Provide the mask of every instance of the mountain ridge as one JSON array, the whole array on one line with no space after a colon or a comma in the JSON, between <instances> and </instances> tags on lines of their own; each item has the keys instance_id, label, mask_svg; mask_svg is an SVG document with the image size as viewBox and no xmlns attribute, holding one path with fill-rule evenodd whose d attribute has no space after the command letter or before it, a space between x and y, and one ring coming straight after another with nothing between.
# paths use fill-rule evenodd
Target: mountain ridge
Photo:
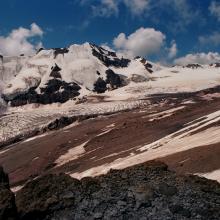
<instances>
[{"instance_id":1,"label":"mountain ridge","mask_svg":"<svg viewBox=\"0 0 220 220\"><path fill-rule=\"evenodd\" d=\"M153 72L153 65L142 59L135 59L131 60L123 57L118 57L116 53L97 46L93 44L85 43L86 44L78 45L74 44L67 48L57 48L48 50L42 49L37 52L37 54L31 57L17 57L17 64L12 65L11 73L6 69L7 75L7 78L4 73L4 56L2 59L2 78L7 84L3 91L3 97L6 102L11 101L13 107L14 106L25 104L32 102L38 102L44 104L49 104L55 102L64 102L79 95L81 92L79 91L82 87L87 90L99 93L118 88L126 84L126 80L130 78L136 73L141 76L143 80L148 78L148 74ZM121 73L120 69L125 69L125 74ZM7 59L11 59L6 57L6 67L7 69ZM133 63L132 69L128 67ZM6 79L8 78L12 75L10 80Z\"/></svg>"}]
</instances>

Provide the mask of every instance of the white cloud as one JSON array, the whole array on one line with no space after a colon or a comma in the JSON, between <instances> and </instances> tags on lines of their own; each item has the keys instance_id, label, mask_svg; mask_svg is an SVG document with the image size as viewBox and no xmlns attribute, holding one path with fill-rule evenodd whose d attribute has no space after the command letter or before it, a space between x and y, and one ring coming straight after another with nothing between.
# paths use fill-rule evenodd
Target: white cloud
<instances>
[{"instance_id":1,"label":"white cloud","mask_svg":"<svg viewBox=\"0 0 220 220\"><path fill-rule=\"evenodd\" d=\"M212 45L216 46L220 45L220 32L215 32L210 35L208 36L200 36L199 39L199 43L205 45Z\"/></svg>"},{"instance_id":2,"label":"white cloud","mask_svg":"<svg viewBox=\"0 0 220 220\"><path fill-rule=\"evenodd\" d=\"M170 59L174 58L177 54L178 50L177 45L175 41L172 41L171 44L171 48L170 46L168 56Z\"/></svg>"},{"instance_id":3,"label":"white cloud","mask_svg":"<svg viewBox=\"0 0 220 220\"><path fill-rule=\"evenodd\" d=\"M154 19L159 23L167 26L170 30L171 31L175 33L182 31L187 31L186 27L190 24L196 21L197 25L201 25L205 23L205 19L202 15L201 17L201 12L199 8L195 8L192 4L191 5L189 0L160 0L154 1L152 0L150 4L151 8L152 8L150 11L151 13L149 18ZM158 18L158 14L165 14L166 19L165 20ZM154 12L156 11L157 13ZM199 24L198 22L199 19Z\"/></svg>"},{"instance_id":4,"label":"white cloud","mask_svg":"<svg viewBox=\"0 0 220 220\"><path fill-rule=\"evenodd\" d=\"M135 16L137 16L141 15L145 12L148 7L149 3L150 0L100 0L98 4L90 6L92 7L93 14L94 16L103 17L109 17L113 15L118 15L119 9L119 5L121 4L127 8L128 8L131 13ZM81 0L81 5L87 4L91 4L92 3L86 0Z\"/></svg>"},{"instance_id":5,"label":"white cloud","mask_svg":"<svg viewBox=\"0 0 220 220\"><path fill-rule=\"evenodd\" d=\"M159 52L164 43L164 41L166 37L163 33L152 28L140 28L133 33L128 36L127 36L123 33L119 34L113 41L113 43L116 49L125 54L128 56L147 56Z\"/></svg>"},{"instance_id":6,"label":"white cloud","mask_svg":"<svg viewBox=\"0 0 220 220\"><path fill-rule=\"evenodd\" d=\"M201 64L209 64L217 62L220 62L220 54L216 52L217 53L211 52L207 53L205 53L189 54L185 56L174 60L174 63L178 65L184 65L196 63Z\"/></svg>"},{"instance_id":7,"label":"white cloud","mask_svg":"<svg viewBox=\"0 0 220 220\"><path fill-rule=\"evenodd\" d=\"M113 52L116 52L107 44L109 43L104 43L100 45L100 46L106 50Z\"/></svg>"},{"instance_id":8,"label":"white cloud","mask_svg":"<svg viewBox=\"0 0 220 220\"><path fill-rule=\"evenodd\" d=\"M148 8L149 4L149 0L125 0L123 1L124 3L128 8L132 14L136 16L138 15L142 15Z\"/></svg>"},{"instance_id":9,"label":"white cloud","mask_svg":"<svg viewBox=\"0 0 220 220\"><path fill-rule=\"evenodd\" d=\"M0 54L2 54L6 56L10 56L23 54L27 55L32 54L40 47L42 47L42 42L30 43L32 42L28 41L34 37L40 37L44 34L43 33L42 29L35 23L31 24L30 29L28 29L21 27L17 29L11 31L11 32L7 37L1 36L0 37Z\"/></svg>"},{"instance_id":10,"label":"white cloud","mask_svg":"<svg viewBox=\"0 0 220 220\"><path fill-rule=\"evenodd\" d=\"M209 10L212 15L217 17L218 21L220 21L220 3L216 1L212 1L209 7Z\"/></svg>"},{"instance_id":11,"label":"white cloud","mask_svg":"<svg viewBox=\"0 0 220 220\"><path fill-rule=\"evenodd\" d=\"M131 14L131 15L150 19L154 22L159 23L163 23L172 30L175 31L185 30L185 27L191 23L196 20L196 21L200 20L199 24L204 23L204 18L202 17L198 8L193 8L189 1L190 0L130 0L78 0L82 6L86 5L92 8L92 13L94 17L105 17L118 16L122 7L127 9ZM167 19L163 21L158 15L165 14Z\"/></svg>"},{"instance_id":12,"label":"white cloud","mask_svg":"<svg viewBox=\"0 0 220 220\"><path fill-rule=\"evenodd\" d=\"M185 20L183 21L187 23L191 22L192 19L195 15L195 11L193 11L187 1L188 0L164 0L166 1L162 0L165 2L174 8L174 9L179 15L181 17Z\"/></svg>"}]
</instances>

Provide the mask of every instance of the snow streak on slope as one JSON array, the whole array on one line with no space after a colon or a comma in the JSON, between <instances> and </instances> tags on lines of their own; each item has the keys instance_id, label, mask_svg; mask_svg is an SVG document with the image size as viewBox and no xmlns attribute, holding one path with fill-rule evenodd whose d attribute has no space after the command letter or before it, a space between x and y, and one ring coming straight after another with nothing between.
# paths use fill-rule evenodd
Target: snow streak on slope
<instances>
[{"instance_id":1,"label":"snow streak on slope","mask_svg":"<svg viewBox=\"0 0 220 220\"><path fill-rule=\"evenodd\" d=\"M80 156L81 154L85 153L85 151L84 147L88 142L88 141L84 143L69 150L68 151L67 153L59 157L55 162L57 165L58 166L62 166L64 164L68 163L70 161L74 160Z\"/></svg>"},{"instance_id":2,"label":"snow streak on slope","mask_svg":"<svg viewBox=\"0 0 220 220\"><path fill-rule=\"evenodd\" d=\"M136 150L127 157L117 159L110 163L104 164L100 166L92 168L81 173L71 173L70 176L78 178L82 178L86 176L93 176L103 174L107 172L111 169L121 169L141 163L166 156L185 151L194 148L208 145L218 143L220 142L220 137L219 135L220 131L220 127L215 125L215 123L220 121L220 111L217 111L204 117L198 118L198 119L187 124L183 128L152 143L142 146L136 146Z\"/></svg>"},{"instance_id":3,"label":"snow streak on slope","mask_svg":"<svg viewBox=\"0 0 220 220\"><path fill-rule=\"evenodd\" d=\"M217 180L220 184L220 170L219 169L214 171L213 171L209 173L199 173L196 175L207 178L208 179Z\"/></svg>"}]
</instances>

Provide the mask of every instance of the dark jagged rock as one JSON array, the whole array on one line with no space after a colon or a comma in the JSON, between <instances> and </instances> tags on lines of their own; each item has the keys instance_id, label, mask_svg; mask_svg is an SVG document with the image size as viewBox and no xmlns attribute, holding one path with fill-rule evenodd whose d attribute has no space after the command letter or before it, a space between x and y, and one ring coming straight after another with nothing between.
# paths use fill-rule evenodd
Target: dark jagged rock
<instances>
[{"instance_id":1,"label":"dark jagged rock","mask_svg":"<svg viewBox=\"0 0 220 220\"><path fill-rule=\"evenodd\" d=\"M27 93L18 95L11 100L7 99L7 97L3 96L3 97L6 101L10 101L12 107L13 106L19 106L32 103L49 104L58 102L63 103L79 95L80 93L78 92L81 88L78 84L74 83L66 83L66 82L56 78L49 80L45 87L44 88L40 88L41 92L39 95L35 90L37 88L30 88L28 92Z\"/></svg>"},{"instance_id":2,"label":"dark jagged rock","mask_svg":"<svg viewBox=\"0 0 220 220\"><path fill-rule=\"evenodd\" d=\"M30 88L27 93L16 95L18 96L13 97L13 99L10 99L12 98L6 96L3 94L2 98L7 102L9 102L9 100L12 107L17 106L26 105L24 104L31 103L37 103L37 95L38 95L35 90L37 88Z\"/></svg>"},{"instance_id":3,"label":"dark jagged rock","mask_svg":"<svg viewBox=\"0 0 220 220\"><path fill-rule=\"evenodd\" d=\"M101 78L99 77L95 83L94 86L94 91L98 93L104 93L107 89L106 85L107 85L105 81Z\"/></svg>"},{"instance_id":4,"label":"dark jagged rock","mask_svg":"<svg viewBox=\"0 0 220 220\"><path fill-rule=\"evenodd\" d=\"M142 58L140 62L144 65L145 69L150 73L153 73L153 69L152 71L153 65L149 63L148 63L146 59L144 58ZM136 57L135 59L140 59L140 57Z\"/></svg>"},{"instance_id":5,"label":"dark jagged rock","mask_svg":"<svg viewBox=\"0 0 220 220\"><path fill-rule=\"evenodd\" d=\"M147 69L149 73L153 73L153 70L150 68L154 67L149 63L147 63L144 65L146 69L146 71Z\"/></svg>"},{"instance_id":6,"label":"dark jagged rock","mask_svg":"<svg viewBox=\"0 0 220 220\"><path fill-rule=\"evenodd\" d=\"M29 183L17 193L16 200L19 213L21 219L28 219L37 220L35 219L47 220L51 219L55 220L64 219L68 220L79 219L156 219L158 220L171 219L177 220L182 219L204 219L216 220L220 218L220 211L219 207L220 201L220 186L217 182L194 176L177 176L175 173L168 170L165 164L158 162L147 162L149 163L139 165L121 170L111 170L108 174L93 178L89 177L84 178L80 181L63 174L57 175L49 175L41 177Z\"/></svg>"},{"instance_id":7,"label":"dark jagged rock","mask_svg":"<svg viewBox=\"0 0 220 220\"><path fill-rule=\"evenodd\" d=\"M50 131L51 130L62 128L66 126L71 124L72 122L73 124L74 118L70 117L60 117L62 118L57 119L49 124L47 127Z\"/></svg>"},{"instance_id":8,"label":"dark jagged rock","mask_svg":"<svg viewBox=\"0 0 220 220\"><path fill-rule=\"evenodd\" d=\"M194 69L201 68L203 67L199 64L189 64L185 66L188 68Z\"/></svg>"},{"instance_id":9,"label":"dark jagged rock","mask_svg":"<svg viewBox=\"0 0 220 220\"><path fill-rule=\"evenodd\" d=\"M69 52L69 49L65 48L56 48L52 49L54 50L54 58L56 58L59 54L64 55L64 54Z\"/></svg>"},{"instance_id":10,"label":"dark jagged rock","mask_svg":"<svg viewBox=\"0 0 220 220\"><path fill-rule=\"evenodd\" d=\"M90 45L92 49L92 54L100 60L104 65L108 67L112 66L117 67L127 67L131 60L122 58L121 59L117 57L115 52L111 52L104 49L93 44L90 44ZM111 57L111 58L109 57L110 55Z\"/></svg>"},{"instance_id":11,"label":"dark jagged rock","mask_svg":"<svg viewBox=\"0 0 220 220\"><path fill-rule=\"evenodd\" d=\"M42 51L44 50L44 48L40 48L37 52L37 54Z\"/></svg>"},{"instance_id":12,"label":"dark jagged rock","mask_svg":"<svg viewBox=\"0 0 220 220\"><path fill-rule=\"evenodd\" d=\"M74 97L78 96L80 93L78 92L81 88L78 84L74 83L66 83L66 82L59 79L52 79L48 81L45 88L41 88L40 103L45 104L49 104L54 102L58 102L63 103Z\"/></svg>"},{"instance_id":13,"label":"dark jagged rock","mask_svg":"<svg viewBox=\"0 0 220 220\"><path fill-rule=\"evenodd\" d=\"M5 173L4 172L2 167L0 167L0 220L13 220L18 219L16 206L15 203L15 199L14 194L10 191L9 186L9 182L8 175Z\"/></svg>"},{"instance_id":14,"label":"dark jagged rock","mask_svg":"<svg viewBox=\"0 0 220 220\"><path fill-rule=\"evenodd\" d=\"M64 174L58 175L51 175L45 176L34 181L28 183L25 187L25 189L18 192L16 198L16 202L19 212L21 219L31 220L40 219L44 219L44 217L52 213L57 210L63 210L64 208L73 207L76 202L79 202L80 194L80 181L72 178Z\"/></svg>"},{"instance_id":15,"label":"dark jagged rock","mask_svg":"<svg viewBox=\"0 0 220 220\"><path fill-rule=\"evenodd\" d=\"M142 58L140 56L136 56L134 59L136 60Z\"/></svg>"},{"instance_id":16,"label":"dark jagged rock","mask_svg":"<svg viewBox=\"0 0 220 220\"><path fill-rule=\"evenodd\" d=\"M149 68L153 68L152 64L148 63L144 65Z\"/></svg>"},{"instance_id":17,"label":"dark jagged rock","mask_svg":"<svg viewBox=\"0 0 220 220\"><path fill-rule=\"evenodd\" d=\"M17 96L12 99L12 100L3 95L4 100L9 101L10 101L12 107L13 106L19 106L31 103L49 104L58 102L63 103L79 95L80 93L78 92L81 88L78 84L74 83L68 83L60 79L62 78L60 73L61 69L57 64L54 65L50 74L51 79L47 82L44 88L40 88L40 93L37 93L36 90L37 87L30 88L27 93L17 95Z\"/></svg>"},{"instance_id":18,"label":"dark jagged rock","mask_svg":"<svg viewBox=\"0 0 220 220\"><path fill-rule=\"evenodd\" d=\"M96 49L100 52L98 53L109 55L107 56L117 57L116 52L107 50L102 47L100 47L94 44L90 44L91 47Z\"/></svg>"},{"instance_id":19,"label":"dark jagged rock","mask_svg":"<svg viewBox=\"0 0 220 220\"><path fill-rule=\"evenodd\" d=\"M122 85L122 81L119 75L115 73L111 69L107 69L109 70L106 70L106 78L107 76L106 83L109 84L111 87L111 89L115 89L121 87Z\"/></svg>"},{"instance_id":20,"label":"dark jagged rock","mask_svg":"<svg viewBox=\"0 0 220 220\"><path fill-rule=\"evenodd\" d=\"M61 69L56 63L54 67L52 67L52 72L51 70L50 76L56 78L60 78L61 79L62 78L60 73Z\"/></svg>"},{"instance_id":21,"label":"dark jagged rock","mask_svg":"<svg viewBox=\"0 0 220 220\"><path fill-rule=\"evenodd\" d=\"M120 76L110 69L106 70L106 80L105 80L100 77L97 80L94 85L94 91L98 93L104 93L107 89L111 90L116 89L122 86L123 85L123 81Z\"/></svg>"},{"instance_id":22,"label":"dark jagged rock","mask_svg":"<svg viewBox=\"0 0 220 220\"><path fill-rule=\"evenodd\" d=\"M219 68L220 67L220 63L212 63L214 64L210 64L210 66L215 66L213 67Z\"/></svg>"},{"instance_id":23,"label":"dark jagged rock","mask_svg":"<svg viewBox=\"0 0 220 220\"><path fill-rule=\"evenodd\" d=\"M3 186L4 186L9 189L9 180L8 175L4 172L3 167L0 166L0 185Z\"/></svg>"}]
</instances>

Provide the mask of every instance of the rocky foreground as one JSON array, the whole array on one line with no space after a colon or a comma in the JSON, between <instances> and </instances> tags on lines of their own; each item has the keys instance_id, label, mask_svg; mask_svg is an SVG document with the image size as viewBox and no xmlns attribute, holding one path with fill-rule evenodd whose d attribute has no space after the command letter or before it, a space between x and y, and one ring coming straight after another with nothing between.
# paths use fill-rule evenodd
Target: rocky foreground
<instances>
[{"instance_id":1,"label":"rocky foreground","mask_svg":"<svg viewBox=\"0 0 220 220\"><path fill-rule=\"evenodd\" d=\"M55 220L90 219L161 219L210 219L214 220L220 219L220 186L217 182L194 176L179 176L175 173L168 170L166 165L160 162L150 162L121 170L112 170L106 175L93 178L87 177L80 180L74 179L65 174L49 175L40 177L33 181L29 182L14 196L9 187L8 177L1 168L0 173L0 220L26 219L30 220L44 220L51 219Z\"/></svg>"}]
</instances>

